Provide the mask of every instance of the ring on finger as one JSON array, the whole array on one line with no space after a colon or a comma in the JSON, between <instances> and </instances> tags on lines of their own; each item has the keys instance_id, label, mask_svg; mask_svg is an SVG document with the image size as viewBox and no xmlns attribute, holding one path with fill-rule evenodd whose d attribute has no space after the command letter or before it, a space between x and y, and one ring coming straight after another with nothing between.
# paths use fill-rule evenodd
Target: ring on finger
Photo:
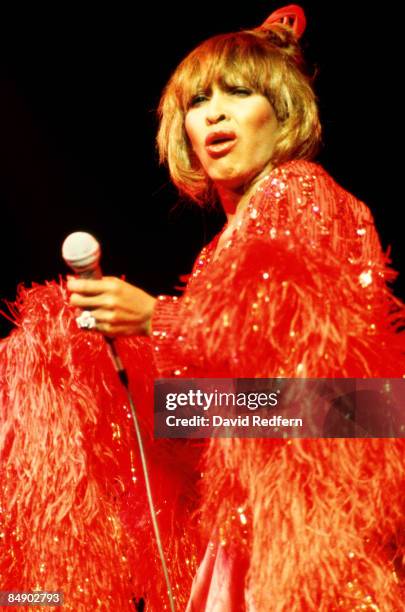
<instances>
[{"instance_id":1,"label":"ring on finger","mask_svg":"<svg viewBox=\"0 0 405 612\"><path fill-rule=\"evenodd\" d=\"M85 310L77 317L76 318L76 322L79 328L82 329L87 330L91 330L95 329L97 325L97 321L95 317L92 315L91 311Z\"/></svg>"}]
</instances>

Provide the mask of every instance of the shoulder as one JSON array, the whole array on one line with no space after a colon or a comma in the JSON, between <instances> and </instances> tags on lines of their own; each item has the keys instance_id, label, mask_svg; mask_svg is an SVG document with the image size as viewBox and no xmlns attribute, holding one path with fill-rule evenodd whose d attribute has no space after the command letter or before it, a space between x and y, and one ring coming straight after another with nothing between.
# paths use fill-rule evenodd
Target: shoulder
<instances>
[{"instance_id":1,"label":"shoulder","mask_svg":"<svg viewBox=\"0 0 405 612\"><path fill-rule=\"evenodd\" d=\"M304 160L291 160L274 168L268 177L270 181L275 179L285 181L288 187L295 183L301 183L305 189L317 186L315 185L327 186L331 189L339 190L342 194L347 193L332 177L321 165L315 162Z\"/></svg>"},{"instance_id":2,"label":"shoulder","mask_svg":"<svg viewBox=\"0 0 405 612\"><path fill-rule=\"evenodd\" d=\"M278 166L270 172L265 182L260 185L249 212L253 219L249 226L251 231L272 237L284 233L302 237L314 244L328 245L333 251L343 254L374 251L379 253L381 249L377 238L372 215L368 207L361 201L338 184L320 164L302 160L295 160ZM370 249L366 249L359 242L372 244Z\"/></svg>"},{"instance_id":3,"label":"shoulder","mask_svg":"<svg viewBox=\"0 0 405 612\"><path fill-rule=\"evenodd\" d=\"M269 175L270 184L281 184L290 200L296 200L310 202L325 212L343 215L347 213L356 218L360 217L371 218L371 213L367 205L340 185L319 163L303 160L292 160L275 168Z\"/></svg>"},{"instance_id":4,"label":"shoulder","mask_svg":"<svg viewBox=\"0 0 405 612\"><path fill-rule=\"evenodd\" d=\"M255 207L259 210L272 215L272 222L281 217L285 220L295 213L297 209L304 210L312 205L316 205L317 200L329 197L334 191L333 179L328 174L323 167L316 163L304 160L292 160L276 167L271 171L257 189L254 200Z\"/></svg>"},{"instance_id":5,"label":"shoulder","mask_svg":"<svg viewBox=\"0 0 405 612\"><path fill-rule=\"evenodd\" d=\"M283 204L289 208L292 204L297 203L313 201L322 191L327 195L335 194L336 189L341 189L333 180L323 167L316 163L304 160L292 160L278 166L272 170L258 188L256 194L258 200L262 202L265 206L271 201L276 200L277 206Z\"/></svg>"},{"instance_id":6,"label":"shoulder","mask_svg":"<svg viewBox=\"0 0 405 612\"><path fill-rule=\"evenodd\" d=\"M300 176L316 176L314 177L323 176L329 176L325 169L319 164L315 162L304 160L298 160L289 161L282 164L273 169L272 174L277 175L283 175L287 177Z\"/></svg>"}]
</instances>

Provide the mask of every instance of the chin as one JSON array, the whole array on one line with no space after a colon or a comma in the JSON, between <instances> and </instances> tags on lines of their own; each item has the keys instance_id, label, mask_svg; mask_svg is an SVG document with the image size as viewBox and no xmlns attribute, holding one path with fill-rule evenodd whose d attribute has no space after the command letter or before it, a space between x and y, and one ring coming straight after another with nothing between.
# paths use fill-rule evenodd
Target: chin
<instances>
[{"instance_id":1,"label":"chin","mask_svg":"<svg viewBox=\"0 0 405 612\"><path fill-rule=\"evenodd\" d=\"M244 191L246 187L251 183L252 177L248 176L243 176L240 175L232 177L224 177L213 179L213 180L217 186L224 189L228 189L234 191Z\"/></svg>"},{"instance_id":2,"label":"chin","mask_svg":"<svg viewBox=\"0 0 405 612\"><path fill-rule=\"evenodd\" d=\"M215 172L210 174L210 177L213 182L220 186L228 188L233 188L241 185L245 183L248 179L247 175L236 171L231 172Z\"/></svg>"}]
</instances>

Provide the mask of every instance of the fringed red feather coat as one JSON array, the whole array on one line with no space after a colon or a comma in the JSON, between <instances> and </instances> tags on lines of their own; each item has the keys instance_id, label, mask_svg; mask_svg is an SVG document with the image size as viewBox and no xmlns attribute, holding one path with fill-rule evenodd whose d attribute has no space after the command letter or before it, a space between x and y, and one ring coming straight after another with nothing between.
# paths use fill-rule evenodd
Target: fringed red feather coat
<instances>
[{"instance_id":1,"label":"fringed red feather coat","mask_svg":"<svg viewBox=\"0 0 405 612\"><path fill-rule=\"evenodd\" d=\"M387 284L394 276L383 253L368 208L337 185L319 165L296 160L277 167L261 182L233 233L227 229L201 252L182 298L160 297L154 314L152 342L136 338L118 340L129 373L144 432L162 532L178 609L184 611L192 587L189 610L279 612L354 610L404 610L404 444L402 439L245 440L217 439L201 444L177 440L152 440L152 385L154 377L402 377L405 371L402 303L394 298ZM152 535L140 467L127 404L100 335L77 330L64 287L53 283L21 291L15 308L17 329L0 345L1 399L1 584L3 590L63 590L66 610L132 610L135 598L145 597L148 611L165 609L165 589Z\"/></svg>"}]
</instances>

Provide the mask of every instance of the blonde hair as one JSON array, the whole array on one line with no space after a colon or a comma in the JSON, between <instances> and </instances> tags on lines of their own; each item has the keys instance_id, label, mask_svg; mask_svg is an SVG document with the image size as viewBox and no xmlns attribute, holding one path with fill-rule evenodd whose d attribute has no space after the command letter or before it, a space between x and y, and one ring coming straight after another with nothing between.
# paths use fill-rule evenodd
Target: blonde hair
<instances>
[{"instance_id":1,"label":"blonde hair","mask_svg":"<svg viewBox=\"0 0 405 612\"><path fill-rule=\"evenodd\" d=\"M157 139L160 161L168 165L171 177L180 192L200 203L212 199L214 195L212 182L205 173L191 148L183 123L192 98L197 91L207 89L211 83L245 84L266 97L272 105L279 123L279 128L272 156L272 165L276 166L292 159L312 159L319 148L321 131L315 94L312 87L312 79L306 74L303 59L297 42L290 29L282 25L273 25L267 30L259 29L215 36L202 43L183 60L172 75L162 95L158 111L160 123Z\"/></svg>"}]
</instances>

